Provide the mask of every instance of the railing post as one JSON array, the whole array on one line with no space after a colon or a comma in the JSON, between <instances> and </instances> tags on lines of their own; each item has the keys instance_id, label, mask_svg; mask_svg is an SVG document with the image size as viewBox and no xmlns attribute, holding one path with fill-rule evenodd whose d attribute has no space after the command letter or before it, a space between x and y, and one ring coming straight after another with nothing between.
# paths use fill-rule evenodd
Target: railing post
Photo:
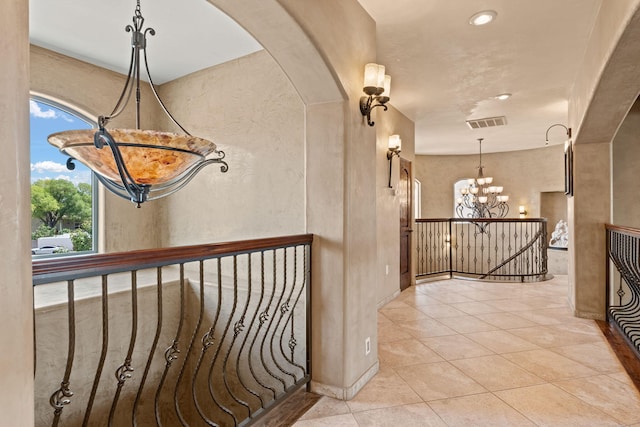
<instances>
[{"instance_id":1,"label":"railing post","mask_svg":"<svg viewBox=\"0 0 640 427\"><path fill-rule=\"evenodd\" d=\"M609 311L610 301L610 273L610 253L611 249L610 240L611 232L605 224L606 244L606 255L605 260L606 264L605 269L606 278L605 283L605 316L607 323L610 319Z\"/></svg>"},{"instance_id":2,"label":"railing post","mask_svg":"<svg viewBox=\"0 0 640 427\"><path fill-rule=\"evenodd\" d=\"M453 276L453 262L452 257L453 251L452 244L453 246L452 240L453 242L452 227L452 219L448 219L449 245L449 277L452 278Z\"/></svg>"}]
</instances>

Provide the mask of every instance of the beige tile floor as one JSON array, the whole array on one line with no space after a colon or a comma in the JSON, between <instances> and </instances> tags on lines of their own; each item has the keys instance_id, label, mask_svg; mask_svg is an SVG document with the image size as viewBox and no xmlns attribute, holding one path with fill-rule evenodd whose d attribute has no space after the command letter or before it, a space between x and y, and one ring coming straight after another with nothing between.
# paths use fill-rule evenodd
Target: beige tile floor
<instances>
[{"instance_id":1,"label":"beige tile floor","mask_svg":"<svg viewBox=\"0 0 640 427\"><path fill-rule=\"evenodd\" d=\"M559 276L541 283L516 284L447 280L423 283L408 289L378 312L378 352L380 371L353 400L346 402L324 397L295 423L296 427L335 426L373 427L450 426L640 426L640 395L604 339L597 325L592 321L573 317L567 305L567 276Z\"/></svg>"}]
</instances>

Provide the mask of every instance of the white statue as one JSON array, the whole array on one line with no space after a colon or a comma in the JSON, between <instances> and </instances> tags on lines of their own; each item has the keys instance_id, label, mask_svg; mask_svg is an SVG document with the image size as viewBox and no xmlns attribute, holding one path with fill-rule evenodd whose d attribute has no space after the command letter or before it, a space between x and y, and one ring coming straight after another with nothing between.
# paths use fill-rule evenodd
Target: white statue
<instances>
[{"instance_id":1,"label":"white statue","mask_svg":"<svg viewBox=\"0 0 640 427\"><path fill-rule=\"evenodd\" d=\"M561 247L565 248L568 247L568 240L569 236L568 225L564 220L560 220L556 225L554 230L550 241L549 246L556 247Z\"/></svg>"}]
</instances>

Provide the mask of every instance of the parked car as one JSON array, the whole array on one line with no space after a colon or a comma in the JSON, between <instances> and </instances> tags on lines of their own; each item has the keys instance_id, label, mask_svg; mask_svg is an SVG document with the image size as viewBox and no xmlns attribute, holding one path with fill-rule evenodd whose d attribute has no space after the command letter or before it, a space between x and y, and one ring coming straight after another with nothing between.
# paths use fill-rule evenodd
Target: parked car
<instances>
[{"instance_id":1,"label":"parked car","mask_svg":"<svg viewBox=\"0 0 640 427\"><path fill-rule=\"evenodd\" d=\"M62 250L63 248L59 246L55 246L47 245L37 248L33 248L32 251L32 255L36 255L51 254L56 253Z\"/></svg>"}]
</instances>

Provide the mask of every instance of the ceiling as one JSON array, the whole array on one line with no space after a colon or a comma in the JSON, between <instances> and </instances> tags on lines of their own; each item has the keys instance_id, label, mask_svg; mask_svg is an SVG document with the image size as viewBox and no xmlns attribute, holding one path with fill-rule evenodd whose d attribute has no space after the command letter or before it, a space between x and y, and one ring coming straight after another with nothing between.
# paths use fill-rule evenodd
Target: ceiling
<instances>
[{"instance_id":1,"label":"ceiling","mask_svg":"<svg viewBox=\"0 0 640 427\"><path fill-rule=\"evenodd\" d=\"M261 45L233 20L204 0L149 0L141 2L141 11L145 20L143 28L152 27L157 33L153 36L147 36L147 53L152 79L157 85L199 70L243 56L262 49ZM125 74L128 70L131 47L131 33L125 32L125 27L131 24L136 5L135 0L30 0L30 40L34 44Z\"/></svg>"},{"instance_id":2,"label":"ceiling","mask_svg":"<svg viewBox=\"0 0 640 427\"><path fill-rule=\"evenodd\" d=\"M567 102L602 0L358 0L376 22L378 43L377 62L384 65L392 77L391 104L416 123L416 154L465 154L478 152L477 138L484 138L483 152L509 151L544 147L546 128L555 123L567 124ZM148 38L148 54L153 81L159 83L260 50L261 46L232 20L203 0L156 0L141 2L145 25L156 29L156 35ZM119 72L127 72L131 36L123 28L131 22L135 5L134 0L57 0L30 0L30 35L33 43ZM507 125L471 130L464 121L505 115ZM471 26L468 19L477 12L489 9L497 12L496 20L486 26ZM555 127L549 134L549 144L564 144L565 136L562 127ZM511 93L512 97L502 102L494 98L500 93Z\"/></svg>"}]
</instances>

